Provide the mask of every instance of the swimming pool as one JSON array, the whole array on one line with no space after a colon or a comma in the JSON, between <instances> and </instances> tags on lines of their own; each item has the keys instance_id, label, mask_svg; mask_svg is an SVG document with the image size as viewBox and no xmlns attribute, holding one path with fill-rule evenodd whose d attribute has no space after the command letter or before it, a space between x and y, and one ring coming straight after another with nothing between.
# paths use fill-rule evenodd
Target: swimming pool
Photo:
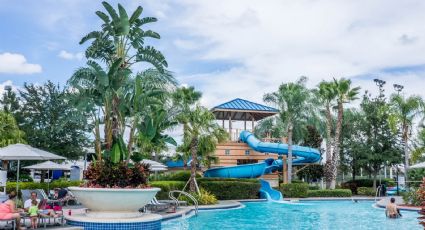
<instances>
[{"instance_id":1,"label":"swimming pool","mask_svg":"<svg viewBox=\"0 0 425 230\"><path fill-rule=\"evenodd\" d=\"M245 207L237 209L209 211L201 211L198 216L194 216L189 218L181 218L162 222L162 229L167 230L188 229L192 230L218 229L222 230L229 229L251 230L256 229L342 229L410 229L422 229L417 220L418 213L409 211L402 211L403 217L398 219L388 219L385 217L384 210L372 207L373 202L367 201L360 201L357 203L350 201L310 201L294 204L288 204L265 202L252 202L244 203Z\"/></svg>"}]
</instances>

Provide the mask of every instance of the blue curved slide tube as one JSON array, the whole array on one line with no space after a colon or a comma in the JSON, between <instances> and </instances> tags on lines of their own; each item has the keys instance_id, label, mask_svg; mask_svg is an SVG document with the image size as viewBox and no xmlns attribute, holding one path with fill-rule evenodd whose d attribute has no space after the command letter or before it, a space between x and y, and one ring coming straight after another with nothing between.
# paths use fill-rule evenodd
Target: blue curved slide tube
<instances>
[{"instance_id":1,"label":"blue curved slide tube","mask_svg":"<svg viewBox=\"0 0 425 230\"><path fill-rule=\"evenodd\" d=\"M281 170L283 164L282 160L274 160L272 157L260 163L239 165L209 169L204 172L204 177L238 178L255 178L272 172L277 170ZM258 152L271 153L282 155L287 155L288 151L288 144L276 143L262 142L256 138L253 134L247 131L243 131L240 135L240 139L248 144L253 149ZM321 159L320 152L316 149L293 145L293 155L297 157L293 162L293 164L315 163ZM274 190L267 181L261 179L261 184L260 193L261 197L270 200L282 200L282 194L278 191Z\"/></svg>"},{"instance_id":2,"label":"blue curved slide tube","mask_svg":"<svg viewBox=\"0 0 425 230\"><path fill-rule=\"evenodd\" d=\"M247 131L242 131L240 135L240 139L244 142L246 142L250 147L256 151L260 152L275 153L281 155L288 155L288 144L278 143L262 142L256 138L253 134ZM321 156L320 157L320 152L316 149L301 146L293 145L292 151L293 155L297 157L297 159L293 161L293 164L314 163L319 161Z\"/></svg>"}]
</instances>

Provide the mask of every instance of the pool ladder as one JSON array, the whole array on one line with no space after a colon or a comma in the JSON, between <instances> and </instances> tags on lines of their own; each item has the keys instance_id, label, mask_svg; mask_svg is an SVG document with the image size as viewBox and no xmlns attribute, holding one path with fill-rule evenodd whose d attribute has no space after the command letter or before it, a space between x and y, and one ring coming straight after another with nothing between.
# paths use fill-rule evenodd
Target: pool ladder
<instances>
[{"instance_id":1,"label":"pool ladder","mask_svg":"<svg viewBox=\"0 0 425 230\"><path fill-rule=\"evenodd\" d=\"M199 214L198 213L198 201L190 194L186 192L178 190L173 190L169 192L169 195L170 199L174 201L176 205L176 208L180 206L180 204L178 198L182 194L186 196L192 200L195 206L195 215ZM179 193L179 196L176 198L174 195L174 193Z\"/></svg>"},{"instance_id":2,"label":"pool ladder","mask_svg":"<svg viewBox=\"0 0 425 230\"><path fill-rule=\"evenodd\" d=\"M375 201L376 202L377 201L377 197L380 196L382 187L381 186L383 185L379 185L377 188L375 198L374 202Z\"/></svg>"}]
</instances>

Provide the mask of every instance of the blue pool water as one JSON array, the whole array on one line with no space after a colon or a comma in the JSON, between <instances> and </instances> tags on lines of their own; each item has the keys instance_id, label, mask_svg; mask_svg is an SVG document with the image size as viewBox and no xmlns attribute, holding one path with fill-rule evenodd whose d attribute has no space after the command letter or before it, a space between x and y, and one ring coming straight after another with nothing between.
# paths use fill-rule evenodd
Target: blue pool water
<instances>
[{"instance_id":1,"label":"blue pool water","mask_svg":"<svg viewBox=\"0 0 425 230\"><path fill-rule=\"evenodd\" d=\"M166 221L162 223L162 230L181 230L185 229L196 230L217 229L221 230L230 229L248 230L271 229L331 229L341 229L345 230L352 229L388 229L407 230L422 229L417 220L418 213L409 211L402 211L403 217L398 219L386 219L384 209L380 209L372 207L373 202L365 201L360 201L357 203L350 201L312 201L295 204L288 204L265 202L260 202L244 203L245 207L237 209L209 211L201 211L198 216L194 216L189 218L182 218Z\"/></svg>"}]
</instances>

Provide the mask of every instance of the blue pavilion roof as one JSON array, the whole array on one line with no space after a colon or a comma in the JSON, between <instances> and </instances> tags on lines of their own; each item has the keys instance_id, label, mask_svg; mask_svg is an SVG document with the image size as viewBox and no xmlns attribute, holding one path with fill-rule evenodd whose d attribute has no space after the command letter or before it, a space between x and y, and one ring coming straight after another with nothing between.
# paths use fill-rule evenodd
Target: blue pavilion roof
<instances>
[{"instance_id":1,"label":"blue pavilion roof","mask_svg":"<svg viewBox=\"0 0 425 230\"><path fill-rule=\"evenodd\" d=\"M246 100L238 98L237 98L227 102L214 107L213 109L217 109L236 110L245 110L256 111L275 112L280 112L277 109L267 106L256 103Z\"/></svg>"},{"instance_id":2,"label":"blue pavilion roof","mask_svg":"<svg viewBox=\"0 0 425 230\"><path fill-rule=\"evenodd\" d=\"M230 116L232 120L260 120L266 117L271 116L279 112L277 109L246 100L238 98L230 101L219 105L212 108L212 111L215 115L217 119L221 120L225 119L229 119Z\"/></svg>"}]
</instances>

